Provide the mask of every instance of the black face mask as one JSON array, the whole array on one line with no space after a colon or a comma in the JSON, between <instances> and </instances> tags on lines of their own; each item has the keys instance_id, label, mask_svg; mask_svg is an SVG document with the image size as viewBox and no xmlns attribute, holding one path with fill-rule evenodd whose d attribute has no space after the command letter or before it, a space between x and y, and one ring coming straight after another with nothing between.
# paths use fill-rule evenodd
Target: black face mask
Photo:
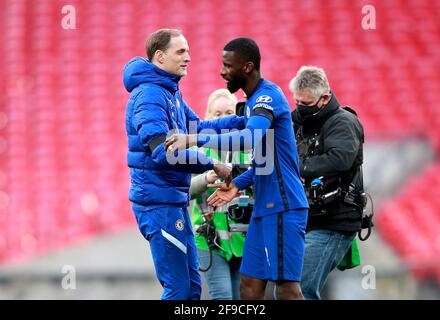
<instances>
[{"instance_id":1,"label":"black face mask","mask_svg":"<svg viewBox=\"0 0 440 320\"><path fill-rule=\"evenodd\" d=\"M315 115L320 112L321 109L316 106L316 107L305 106L301 105L297 105L298 112L299 112L302 118L310 117L311 116Z\"/></svg>"},{"instance_id":2,"label":"black face mask","mask_svg":"<svg viewBox=\"0 0 440 320\"><path fill-rule=\"evenodd\" d=\"M313 116L317 115L321 110L322 112L323 107L321 108L318 107L318 104L322 98L322 95L315 104L310 106L300 105L302 104L297 104L296 107L298 110L298 111L303 119Z\"/></svg>"}]
</instances>

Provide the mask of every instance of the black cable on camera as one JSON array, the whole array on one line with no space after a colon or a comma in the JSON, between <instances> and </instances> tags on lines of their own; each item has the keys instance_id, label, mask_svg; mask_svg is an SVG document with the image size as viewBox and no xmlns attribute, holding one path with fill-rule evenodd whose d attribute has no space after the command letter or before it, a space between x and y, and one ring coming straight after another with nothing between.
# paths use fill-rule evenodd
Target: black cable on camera
<instances>
[{"instance_id":1,"label":"black cable on camera","mask_svg":"<svg viewBox=\"0 0 440 320\"><path fill-rule=\"evenodd\" d=\"M208 266L205 268L201 268L199 264L199 271L204 272L208 271L212 265L212 250L215 248L223 249L217 243L217 237L218 237L214 224L212 220L205 220L205 221L199 228L196 232L200 234L206 239L208 246L209 254L210 254Z\"/></svg>"},{"instance_id":2,"label":"black cable on camera","mask_svg":"<svg viewBox=\"0 0 440 320\"><path fill-rule=\"evenodd\" d=\"M361 241L365 241L366 240L370 237L373 224L372 220L374 215L374 207L371 195L369 193L365 193L366 197L367 195L370 200L371 206L371 216L368 217L367 222L367 226L358 231L358 236ZM368 229L367 234L363 238L361 231L362 233L362 229ZM364 209L365 208L361 208L362 212ZM364 220L363 216L362 219Z\"/></svg>"}]
</instances>

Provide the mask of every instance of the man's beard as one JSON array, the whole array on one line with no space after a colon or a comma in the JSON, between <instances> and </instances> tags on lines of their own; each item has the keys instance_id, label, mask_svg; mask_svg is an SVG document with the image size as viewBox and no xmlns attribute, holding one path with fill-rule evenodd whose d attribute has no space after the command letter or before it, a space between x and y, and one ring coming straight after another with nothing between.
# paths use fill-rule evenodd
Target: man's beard
<instances>
[{"instance_id":1,"label":"man's beard","mask_svg":"<svg viewBox=\"0 0 440 320\"><path fill-rule=\"evenodd\" d=\"M236 78L232 80L227 82L227 89L232 93L233 93L237 92L240 88L244 87L244 86L246 82L245 78L236 77Z\"/></svg>"}]
</instances>

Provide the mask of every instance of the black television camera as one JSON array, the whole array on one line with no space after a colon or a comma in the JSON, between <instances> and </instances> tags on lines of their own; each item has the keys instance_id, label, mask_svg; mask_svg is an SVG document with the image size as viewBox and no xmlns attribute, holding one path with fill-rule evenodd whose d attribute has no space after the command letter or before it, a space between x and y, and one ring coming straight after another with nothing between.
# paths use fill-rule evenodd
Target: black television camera
<instances>
[{"instance_id":1,"label":"black television camera","mask_svg":"<svg viewBox=\"0 0 440 320\"><path fill-rule=\"evenodd\" d=\"M236 105L236 115L239 116L244 116L244 114L245 102L238 102Z\"/></svg>"},{"instance_id":2,"label":"black television camera","mask_svg":"<svg viewBox=\"0 0 440 320\"><path fill-rule=\"evenodd\" d=\"M361 229L368 229L367 234L363 237L360 230L358 233L360 240L365 241L371 235L371 229L374 225L373 220L374 213L373 202L370 195L362 191L357 191L354 182L350 183L347 188L342 189L341 179L337 177L330 177L328 178L320 177L315 179L310 183L310 187L307 189L309 203L310 207L315 209L315 213L312 215L321 215L326 214L326 206L337 200L341 200L345 203L359 208L362 212ZM370 198L371 210L366 210L368 202Z\"/></svg>"},{"instance_id":3,"label":"black television camera","mask_svg":"<svg viewBox=\"0 0 440 320\"><path fill-rule=\"evenodd\" d=\"M340 186L339 180L337 177L327 178L321 177L311 180L310 187L306 188L308 196L309 206L315 209L310 211L317 212L313 215L320 215L326 213L326 206L336 200L340 198L342 194L342 190Z\"/></svg>"},{"instance_id":4,"label":"black television camera","mask_svg":"<svg viewBox=\"0 0 440 320\"><path fill-rule=\"evenodd\" d=\"M234 223L229 223L229 228L231 232L247 232L253 209L254 203L254 199L249 196L245 195L240 195L232 200L228 205L228 216Z\"/></svg>"},{"instance_id":5,"label":"black television camera","mask_svg":"<svg viewBox=\"0 0 440 320\"><path fill-rule=\"evenodd\" d=\"M341 199L347 204L359 207L362 211L366 207L367 201L367 196L365 192L357 192L354 184L350 183L348 187L343 189L340 177L325 177L327 178L321 177L312 180L308 189L308 193L309 205L321 208L325 213L325 206L336 200Z\"/></svg>"},{"instance_id":6,"label":"black television camera","mask_svg":"<svg viewBox=\"0 0 440 320\"><path fill-rule=\"evenodd\" d=\"M249 222L250 222L254 204L253 192L251 188L245 189L249 195L244 194L244 192L235 198L227 204L228 217L235 223L229 225L230 231L235 232L247 232ZM233 164L232 171L232 177L234 178L240 175L245 172L249 169L249 164Z\"/></svg>"}]
</instances>

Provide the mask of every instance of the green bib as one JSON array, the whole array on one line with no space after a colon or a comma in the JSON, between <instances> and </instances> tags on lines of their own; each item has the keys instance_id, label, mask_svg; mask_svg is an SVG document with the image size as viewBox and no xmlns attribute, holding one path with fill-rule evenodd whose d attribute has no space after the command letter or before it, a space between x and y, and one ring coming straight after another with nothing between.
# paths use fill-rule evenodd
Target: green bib
<instances>
[{"instance_id":1,"label":"green bib","mask_svg":"<svg viewBox=\"0 0 440 320\"><path fill-rule=\"evenodd\" d=\"M231 256L241 257L243 253L245 234L240 232L229 232L229 224L234 222L228 218L227 212L214 212L212 218L219 240L220 248L212 250L214 253L223 257L228 261L233 257ZM205 200L217 189L213 188L209 188L204 194L196 196L192 208L191 219L192 225L196 228L205 222L201 208L209 208ZM235 152L233 155L232 163L250 163L250 155L243 152ZM195 232L195 241L198 249L209 250L205 237ZM220 162L221 159L217 152L211 149L204 149L205 154L209 157Z\"/></svg>"}]
</instances>

